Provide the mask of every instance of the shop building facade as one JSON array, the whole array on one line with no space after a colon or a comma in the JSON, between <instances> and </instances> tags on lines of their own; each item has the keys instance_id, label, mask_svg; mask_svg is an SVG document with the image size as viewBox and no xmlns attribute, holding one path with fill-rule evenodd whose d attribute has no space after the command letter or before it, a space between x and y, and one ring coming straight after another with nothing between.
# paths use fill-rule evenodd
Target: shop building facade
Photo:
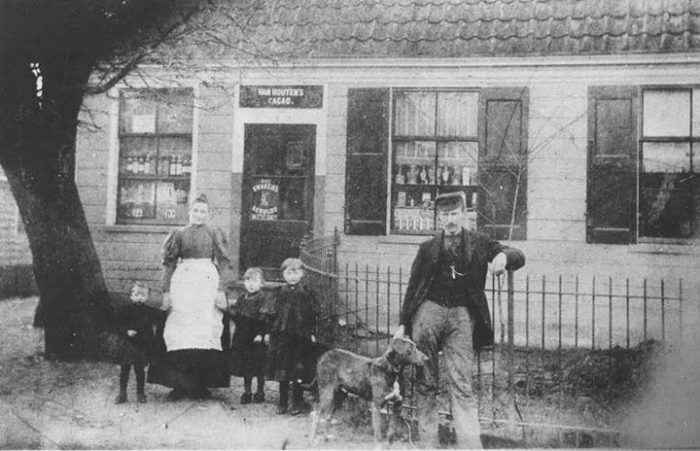
<instances>
[{"instance_id":1,"label":"shop building facade","mask_svg":"<svg viewBox=\"0 0 700 451\"><path fill-rule=\"evenodd\" d=\"M409 268L419 244L435 232L432 204L438 193L459 190L467 194L470 228L489 233L524 250L528 258L526 272L533 275L571 275L695 282L700 244L700 7L685 1L610 2L549 0L526 2L498 1L433 4L377 2L372 4L319 2L304 8L282 3L251 21L248 38L259 36L266 52L280 56L273 65L202 60L201 49L182 48L183 55L200 55L200 71L176 74L159 65L143 66L139 77L130 78L107 94L84 99L93 125L78 134L77 182L110 289L124 293L135 278L158 285L161 245L169 229L187 222L187 202L199 192L208 194L215 223L227 232L234 263L239 273L249 266L276 267L286 256L296 256L303 235L323 236L340 230L339 264Z\"/></svg>"}]
</instances>

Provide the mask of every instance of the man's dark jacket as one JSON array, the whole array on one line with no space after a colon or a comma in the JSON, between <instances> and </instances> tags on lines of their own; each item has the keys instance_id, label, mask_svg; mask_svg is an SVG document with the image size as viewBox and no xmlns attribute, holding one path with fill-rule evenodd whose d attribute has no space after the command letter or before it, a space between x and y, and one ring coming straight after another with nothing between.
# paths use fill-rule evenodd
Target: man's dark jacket
<instances>
[{"instance_id":1,"label":"man's dark jacket","mask_svg":"<svg viewBox=\"0 0 700 451\"><path fill-rule=\"evenodd\" d=\"M476 351L485 346L493 345L494 334L486 296L484 292L487 273L487 265L498 253L503 252L507 255L507 270L517 270L525 264L525 256L520 250L503 245L484 234L463 230L464 255L466 259L467 294L470 301L468 308L473 326L473 346ZM412 318L420 305L424 302L437 274L437 264L443 244L443 232L421 244L411 269L411 273L401 312L400 323L404 325L406 334L410 335Z\"/></svg>"}]
</instances>

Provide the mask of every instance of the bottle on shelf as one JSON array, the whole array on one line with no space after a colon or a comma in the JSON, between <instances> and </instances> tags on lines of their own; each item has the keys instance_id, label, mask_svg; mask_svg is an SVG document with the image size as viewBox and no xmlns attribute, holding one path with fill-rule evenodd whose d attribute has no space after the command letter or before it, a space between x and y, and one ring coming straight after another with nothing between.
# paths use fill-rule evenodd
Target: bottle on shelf
<instances>
[{"instance_id":1,"label":"bottle on shelf","mask_svg":"<svg viewBox=\"0 0 700 451\"><path fill-rule=\"evenodd\" d=\"M150 174L151 172L151 158L150 154L147 154L144 160L144 171L143 169L144 174Z\"/></svg>"},{"instance_id":2,"label":"bottle on shelf","mask_svg":"<svg viewBox=\"0 0 700 451\"><path fill-rule=\"evenodd\" d=\"M462 184L465 185L472 185L471 174L471 168L468 166L463 166L462 169Z\"/></svg>"},{"instance_id":3,"label":"bottle on shelf","mask_svg":"<svg viewBox=\"0 0 700 451\"><path fill-rule=\"evenodd\" d=\"M426 166L422 165L420 170L419 177L420 184L425 185L429 183L428 174L426 167Z\"/></svg>"},{"instance_id":4,"label":"bottle on shelf","mask_svg":"<svg viewBox=\"0 0 700 451\"><path fill-rule=\"evenodd\" d=\"M452 185L459 185L463 184L462 179L462 171L460 167L456 166L453 168L452 175Z\"/></svg>"},{"instance_id":5,"label":"bottle on shelf","mask_svg":"<svg viewBox=\"0 0 700 451\"><path fill-rule=\"evenodd\" d=\"M191 173L191 161L190 157L185 157L184 161L183 162L183 166L182 171L183 175L190 175Z\"/></svg>"},{"instance_id":6,"label":"bottle on shelf","mask_svg":"<svg viewBox=\"0 0 700 451\"><path fill-rule=\"evenodd\" d=\"M417 184L418 182L419 171L418 170L417 165L411 165L409 170L406 175L406 183L409 184Z\"/></svg>"},{"instance_id":7,"label":"bottle on shelf","mask_svg":"<svg viewBox=\"0 0 700 451\"><path fill-rule=\"evenodd\" d=\"M181 176L182 174L182 159L178 156L176 156L176 174L177 176Z\"/></svg>"},{"instance_id":8,"label":"bottle on shelf","mask_svg":"<svg viewBox=\"0 0 700 451\"><path fill-rule=\"evenodd\" d=\"M133 163L133 157L127 157L126 162L126 172L128 173L132 173L134 172Z\"/></svg>"},{"instance_id":9,"label":"bottle on shelf","mask_svg":"<svg viewBox=\"0 0 700 451\"><path fill-rule=\"evenodd\" d=\"M452 169L450 166L446 166L442 168L441 173L441 177L440 184L443 185L448 185L451 183L452 177Z\"/></svg>"},{"instance_id":10,"label":"bottle on shelf","mask_svg":"<svg viewBox=\"0 0 700 451\"><path fill-rule=\"evenodd\" d=\"M168 175L172 176L175 175L176 168L175 163L172 156L168 156Z\"/></svg>"}]
</instances>

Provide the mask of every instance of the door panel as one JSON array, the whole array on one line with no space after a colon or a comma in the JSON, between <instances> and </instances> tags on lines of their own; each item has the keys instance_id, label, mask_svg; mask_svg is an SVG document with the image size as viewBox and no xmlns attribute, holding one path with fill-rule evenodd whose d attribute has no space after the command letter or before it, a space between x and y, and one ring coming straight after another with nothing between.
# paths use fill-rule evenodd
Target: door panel
<instances>
[{"instance_id":1,"label":"door panel","mask_svg":"<svg viewBox=\"0 0 700 451\"><path fill-rule=\"evenodd\" d=\"M245 124L244 172L242 206L240 271L252 266L276 269L286 257L299 257L299 245L304 235L312 229L313 212L315 146L316 125L278 124Z\"/></svg>"}]
</instances>

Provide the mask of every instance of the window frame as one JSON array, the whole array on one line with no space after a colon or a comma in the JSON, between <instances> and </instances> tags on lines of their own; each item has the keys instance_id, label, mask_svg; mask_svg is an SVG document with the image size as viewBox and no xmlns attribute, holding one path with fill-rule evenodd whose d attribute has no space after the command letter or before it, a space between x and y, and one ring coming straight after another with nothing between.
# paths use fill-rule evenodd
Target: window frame
<instances>
[{"instance_id":1,"label":"window frame","mask_svg":"<svg viewBox=\"0 0 700 451\"><path fill-rule=\"evenodd\" d=\"M700 97L700 85L686 84L676 84L666 85L653 84L651 85L638 85L638 127L636 139L637 143L636 197L636 243L641 244L649 243L656 244L696 244L700 242L700 237L659 237L642 235L642 181L644 158L644 143L688 143L689 153L688 172L677 172L683 174L688 174L696 178L700 177L700 171L695 171L694 166L694 157L698 157L693 150L695 146L700 152L700 130L697 130L697 136L694 135L693 124L694 90ZM679 92L685 92L689 93L688 136L674 136L670 135L658 136L645 136L645 93L654 91ZM695 224L700 221L700 216L693 219ZM652 174L661 174L665 172L648 172Z\"/></svg>"},{"instance_id":2,"label":"window frame","mask_svg":"<svg viewBox=\"0 0 700 451\"><path fill-rule=\"evenodd\" d=\"M146 222L131 221L127 222L121 221L118 215L119 201L119 190L121 179L120 169L121 137L130 135L121 132L122 109L122 92L127 91L150 90L176 90L189 91L188 96L192 103L191 132L178 134L190 137L190 165L188 198L197 190L197 170L200 109L200 91L198 83L192 81L180 83L175 85L141 81L122 85L111 89L108 93L110 100L110 146L108 170L107 200L104 230L108 232L160 232L170 230L174 226L186 225L187 220L166 222L161 220L156 216L152 221ZM165 137L175 134L163 133ZM144 134L131 134L131 136L136 136Z\"/></svg>"}]
</instances>

